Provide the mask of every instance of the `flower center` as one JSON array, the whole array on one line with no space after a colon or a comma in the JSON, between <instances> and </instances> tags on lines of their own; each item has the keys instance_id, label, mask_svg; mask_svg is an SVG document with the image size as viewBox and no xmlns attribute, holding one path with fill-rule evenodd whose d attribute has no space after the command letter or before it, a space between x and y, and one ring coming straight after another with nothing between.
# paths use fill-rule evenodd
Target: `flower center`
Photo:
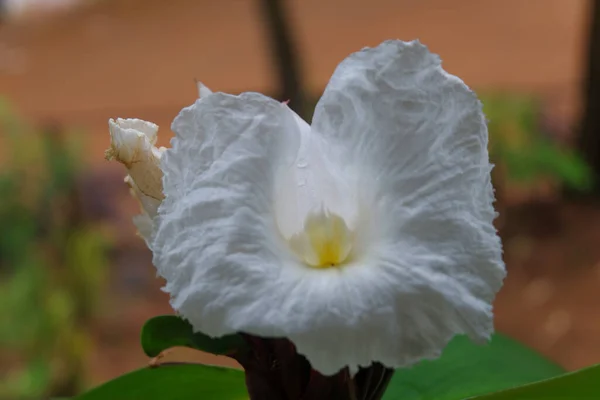
<instances>
[{"instance_id":1,"label":"flower center","mask_svg":"<svg viewBox=\"0 0 600 400\"><path fill-rule=\"evenodd\" d=\"M289 240L290 245L296 254L307 264L312 267L319 268L326 268L338 266L347 260L352 249L353 239L353 235L343 218L336 214L324 210L314 213L310 213L307 217L304 223L304 230L292 236Z\"/></svg>"}]
</instances>

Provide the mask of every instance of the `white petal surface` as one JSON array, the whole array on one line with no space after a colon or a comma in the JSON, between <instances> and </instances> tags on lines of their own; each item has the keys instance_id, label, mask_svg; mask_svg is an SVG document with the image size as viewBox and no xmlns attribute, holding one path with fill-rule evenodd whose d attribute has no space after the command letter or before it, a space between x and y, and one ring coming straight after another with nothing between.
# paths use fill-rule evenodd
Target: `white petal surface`
<instances>
[{"instance_id":1,"label":"white petal surface","mask_svg":"<svg viewBox=\"0 0 600 400\"><path fill-rule=\"evenodd\" d=\"M291 337L309 332L322 333L319 343L325 346L333 344L329 351L334 362L328 365L316 365L324 373L334 373L344 366L339 363L348 349L339 346L331 334L340 327L361 328L360 320L367 304L355 291L372 280L372 274L368 269L352 268L318 270L301 263L279 233L273 207L281 171L289 169L297 159L303 129L288 107L261 95L248 93L239 97L216 93L184 109L171 126L176 135L162 159L165 199L158 210L152 246L155 266L167 282L165 289L171 296L171 304L178 313L190 321L196 330L215 336L241 331L265 337ZM361 352L366 363L371 360L367 345Z\"/></svg>"},{"instance_id":2,"label":"white petal surface","mask_svg":"<svg viewBox=\"0 0 600 400\"><path fill-rule=\"evenodd\" d=\"M259 94L247 93L238 97L215 92L182 111L171 126L176 135L162 159L165 199L159 208L153 245L154 262L159 272L167 281L166 291L171 294L173 307L191 322L195 328L211 335L217 336L240 330L265 334L280 334L283 330L277 325L288 312L273 305L271 294L287 264L295 262L291 254L284 249L276 225L273 208L276 177L280 169L289 167L295 160L300 142L300 131L293 114L286 106Z\"/></svg>"},{"instance_id":3,"label":"white petal surface","mask_svg":"<svg viewBox=\"0 0 600 400\"><path fill-rule=\"evenodd\" d=\"M329 142L333 158L339 152L352 161L355 168L348 172L348 179L357 179L363 203L368 204L369 235L367 239L362 280L353 285L348 279L342 298L354 296L354 300L335 310L323 308L323 317L331 325L314 326L312 331L290 335L301 353L306 354L313 364L325 370L333 368L335 363L366 364L374 359L395 367L411 364L421 359L436 357L454 334L465 333L478 342L487 339L493 330L492 301L505 275L500 242L492 223L495 216L487 147L487 130L480 102L462 81L442 70L439 58L418 42L387 41L375 48L353 54L339 65L315 111L313 130Z\"/></svg>"},{"instance_id":4,"label":"white petal surface","mask_svg":"<svg viewBox=\"0 0 600 400\"><path fill-rule=\"evenodd\" d=\"M258 94L247 93L237 97L214 92L182 111L171 126L177 135L161 160L165 196L156 219L153 241L154 262L166 282L173 307L197 329L214 337L241 330L255 335L289 337L317 370L330 375L347 365L354 368L378 361L394 368L437 356L455 333L466 333L478 341L487 338L492 330L491 302L505 275L500 243L492 224L494 216L486 127L478 100L460 80L442 71L439 59L417 42L406 43L394 41L352 55L340 64L316 109L312 131L285 106ZM308 267L292 254L285 239L299 227L308 211L321 204L346 220L358 236L357 251L342 267L319 269Z\"/></svg>"},{"instance_id":5,"label":"white petal surface","mask_svg":"<svg viewBox=\"0 0 600 400\"><path fill-rule=\"evenodd\" d=\"M323 140L320 136L312 134L311 127L297 115L293 113L300 132L300 146L294 163L279 173L276 185L275 208L278 225L282 235L288 239L302 229L307 216L322 209L333 210L353 226L356 220L357 212L355 205L356 190L348 176L343 173L348 160L332 159L330 144Z\"/></svg>"}]
</instances>

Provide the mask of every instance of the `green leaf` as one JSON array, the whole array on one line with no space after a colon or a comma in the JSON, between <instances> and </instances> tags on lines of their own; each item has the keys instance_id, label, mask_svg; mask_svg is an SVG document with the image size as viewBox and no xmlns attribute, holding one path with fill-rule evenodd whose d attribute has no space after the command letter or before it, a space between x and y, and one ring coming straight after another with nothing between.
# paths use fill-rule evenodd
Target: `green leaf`
<instances>
[{"instance_id":1,"label":"green leaf","mask_svg":"<svg viewBox=\"0 0 600 400\"><path fill-rule=\"evenodd\" d=\"M174 315L166 315L153 318L147 321L142 329L141 338L141 342L143 350L148 357L154 357L158 355L166 349L179 346L192 348L217 355L226 355L246 350L247 345L244 339L238 334L227 335L219 338L213 338L201 333L194 333L191 325L183 319Z\"/></svg>"},{"instance_id":2,"label":"green leaf","mask_svg":"<svg viewBox=\"0 0 600 400\"><path fill-rule=\"evenodd\" d=\"M192 340L193 332L191 326L184 320L175 316L158 316L147 321L143 327L141 333L141 343L144 353L150 357L155 357L166 349L179 346L184 347L194 347Z\"/></svg>"},{"instance_id":3,"label":"green leaf","mask_svg":"<svg viewBox=\"0 0 600 400\"><path fill-rule=\"evenodd\" d=\"M133 399L154 400L183 400L196 399L219 400L245 400L249 398L246 390L244 372L239 370L195 364L164 364L156 368L145 368L123 375L76 397L75 400L129 400Z\"/></svg>"},{"instance_id":4,"label":"green leaf","mask_svg":"<svg viewBox=\"0 0 600 400\"><path fill-rule=\"evenodd\" d=\"M475 345L465 336L456 337L449 344L440 358L432 361L424 361L411 368L397 370L394 375L383 398L385 400L455 400L494 392L515 387L564 374L564 370L527 347L497 333L487 345Z\"/></svg>"},{"instance_id":5,"label":"green leaf","mask_svg":"<svg viewBox=\"0 0 600 400\"><path fill-rule=\"evenodd\" d=\"M529 400L544 399L596 399L600 398L600 364L591 367L557 377L492 394L476 397L477 400L500 400L525 399Z\"/></svg>"},{"instance_id":6,"label":"green leaf","mask_svg":"<svg viewBox=\"0 0 600 400\"><path fill-rule=\"evenodd\" d=\"M229 355L234 353L243 351L247 349L247 343L240 335L236 334L227 335L219 338L213 338L201 333L194 333L192 337L193 348L218 355Z\"/></svg>"}]
</instances>

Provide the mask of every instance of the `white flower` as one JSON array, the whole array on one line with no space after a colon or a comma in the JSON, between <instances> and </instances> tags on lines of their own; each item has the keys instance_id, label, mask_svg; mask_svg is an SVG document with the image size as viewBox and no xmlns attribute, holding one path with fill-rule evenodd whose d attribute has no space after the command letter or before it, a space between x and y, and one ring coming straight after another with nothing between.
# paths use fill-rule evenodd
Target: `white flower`
<instances>
[{"instance_id":1,"label":"white flower","mask_svg":"<svg viewBox=\"0 0 600 400\"><path fill-rule=\"evenodd\" d=\"M332 374L344 367L368 366L376 360L389 367L400 367L438 356L453 335L465 333L478 343L487 340L493 330L492 303L505 275L500 242L492 222L495 217L487 145L487 129L479 100L462 81L442 70L439 58L418 42L389 41L351 55L338 66L315 110L311 127L283 104L254 92L236 96L220 93L209 94L182 110L171 126L176 135L161 161L165 197L155 218L152 246L157 271L166 279L172 306L198 330L215 337L241 331L262 337L288 337L320 373Z\"/></svg>"}]
</instances>

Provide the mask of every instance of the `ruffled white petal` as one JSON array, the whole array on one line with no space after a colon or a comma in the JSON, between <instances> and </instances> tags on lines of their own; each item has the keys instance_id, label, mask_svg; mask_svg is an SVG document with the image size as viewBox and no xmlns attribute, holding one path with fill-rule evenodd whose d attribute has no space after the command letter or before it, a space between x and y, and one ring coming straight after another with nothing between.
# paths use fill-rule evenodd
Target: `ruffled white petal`
<instances>
[{"instance_id":1,"label":"ruffled white petal","mask_svg":"<svg viewBox=\"0 0 600 400\"><path fill-rule=\"evenodd\" d=\"M296 158L301 134L293 115L286 106L259 94L247 93L238 97L215 92L182 111L171 126L176 135L163 158L165 199L159 208L153 244L154 262L159 272L167 281L166 291L170 293L173 307L199 330L211 335L218 336L240 330L265 334L278 334L282 332L276 324L281 320L270 316L274 313L283 318L283 311L269 302L270 289L287 270L286 265L295 262L292 253L282 249L282 239L278 232L273 210L275 187L279 170L287 168Z\"/></svg>"},{"instance_id":2,"label":"ruffled white petal","mask_svg":"<svg viewBox=\"0 0 600 400\"><path fill-rule=\"evenodd\" d=\"M289 337L317 370L329 375L348 365L353 368L379 361L390 367L407 366L425 358L436 357L454 334L466 333L478 341L487 338L492 330L491 302L504 277L500 243L491 221L495 217L487 149L487 132L479 101L460 80L442 71L439 59L418 43L390 42L354 54L340 64L317 107L312 130L284 105L252 92L237 97L214 92L182 111L172 125L176 137L162 159L165 198L158 210L152 244L155 266L166 280L173 307L198 330L216 337L239 330L260 336ZM343 218L354 238L352 254L344 265L322 269L312 268L294 254L287 240L300 226L306 214L321 206ZM301 246L308 243L305 237L292 235ZM313 253L307 259L316 264Z\"/></svg>"},{"instance_id":3,"label":"ruffled white petal","mask_svg":"<svg viewBox=\"0 0 600 400\"><path fill-rule=\"evenodd\" d=\"M375 48L353 54L339 65L315 111L313 131L323 136L330 145L332 154L338 152L353 162L354 170L347 175L358 180L362 201L368 205L369 234L367 239L363 282L347 289L364 303L341 311L323 313L338 324L329 331L331 342L325 338L322 327L290 337L313 364L327 370L341 364L364 364L374 359L395 367L409 365L421 359L437 357L454 334L465 333L478 342L487 339L493 330L492 300L501 286L505 271L501 256L501 244L492 223L495 216L487 146L487 130L480 103L473 92L459 79L442 71L439 58L418 42L387 41ZM346 351L367 347L364 353Z\"/></svg>"}]
</instances>

